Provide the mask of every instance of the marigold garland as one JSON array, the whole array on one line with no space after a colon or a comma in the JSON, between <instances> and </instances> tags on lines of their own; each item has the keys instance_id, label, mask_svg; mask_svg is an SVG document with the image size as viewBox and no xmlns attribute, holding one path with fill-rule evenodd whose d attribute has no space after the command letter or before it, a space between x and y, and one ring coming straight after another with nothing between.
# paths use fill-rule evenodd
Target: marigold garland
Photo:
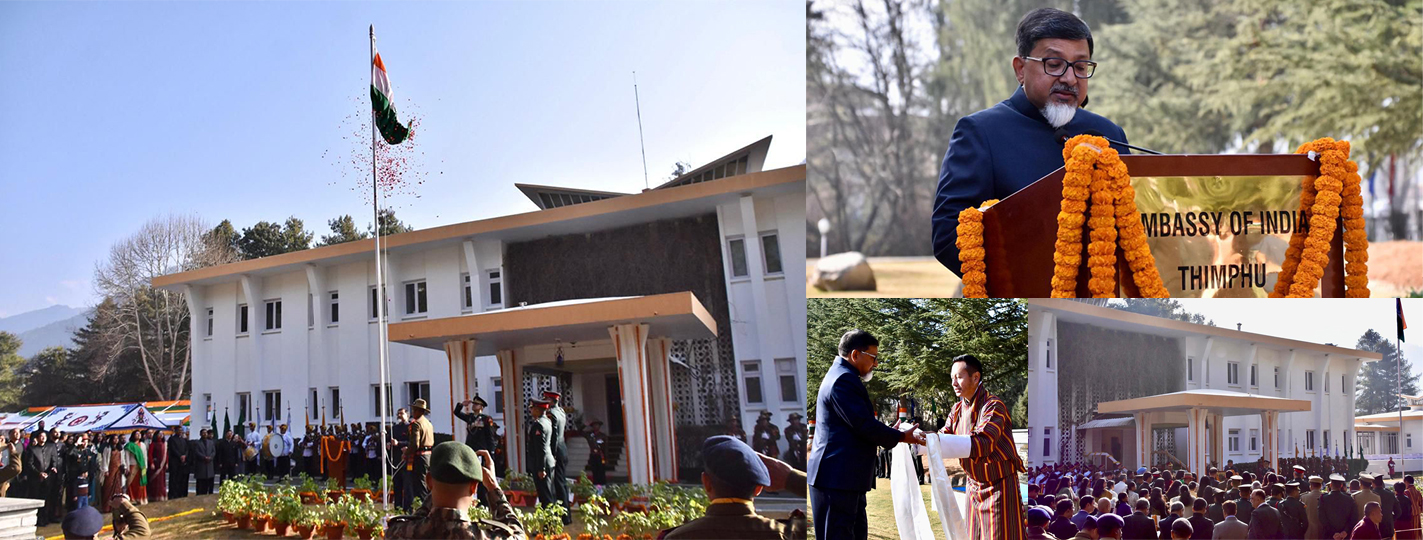
<instances>
[{"instance_id":1,"label":"marigold garland","mask_svg":"<svg viewBox=\"0 0 1423 540\"><path fill-rule=\"evenodd\" d=\"M970 207L960 212L958 225L956 229L957 234L956 245L959 250L963 287L963 296L967 298L986 298L986 265L984 261L982 211L997 203L998 198L983 202L979 207Z\"/></svg>"},{"instance_id":2,"label":"marigold garland","mask_svg":"<svg viewBox=\"0 0 1423 540\"><path fill-rule=\"evenodd\" d=\"M1348 158L1350 144L1346 141L1336 141L1331 138L1322 138L1301 145L1295 153L1314 153L1320 157L1320 175L1307 177L1303 182L1300 209L1310 226L1307 233L1297 229L1292 235L1274 290L1269 296L1273 298L1285 297L1302 298L1313 297L1314 288L1319 284L1328 261L1329 244L1336 229L1336 219L1343 215L1346 298L1369 297L1367 272L1368 244L1362 210L1361 183L1356 163Z\"/></svg>"}]
</instances>

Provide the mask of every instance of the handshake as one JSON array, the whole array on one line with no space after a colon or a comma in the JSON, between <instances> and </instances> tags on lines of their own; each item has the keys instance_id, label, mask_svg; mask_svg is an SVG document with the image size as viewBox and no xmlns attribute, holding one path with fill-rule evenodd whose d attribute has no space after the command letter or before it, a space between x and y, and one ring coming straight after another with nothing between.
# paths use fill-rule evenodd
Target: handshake
<instances>
[{"instance_id":1,"label":"handshake","mask_svg":"<svg viewBox=\"0 0 1423 540\"><path fill-rule=\"evenodd\" d=\"M904 443L919 445L923 445L927 444L927 436L922 430L918 429L917 424L906 424L896 423L893 427L901 431L902 435L900 441Z\"/></svg>"}]
</instances>

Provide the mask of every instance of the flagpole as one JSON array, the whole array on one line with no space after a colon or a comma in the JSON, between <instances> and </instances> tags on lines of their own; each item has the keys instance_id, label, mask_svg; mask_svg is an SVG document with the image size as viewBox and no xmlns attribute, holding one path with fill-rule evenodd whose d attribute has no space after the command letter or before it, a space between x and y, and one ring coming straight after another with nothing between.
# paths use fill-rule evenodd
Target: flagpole
<instances>
[{"instance_id":1,"label":"flagpole","mask_svg":"<svg viewBox=\"0 0 1423 540\"><path fill-rule=\"evenodd\" d=\"M387 362L385 345L386 333L383 273L380 251L379 190L376 163L377 128L372 104L372 158L373 216L377 286L376 309L378 328L378 348L380 379L380 386L378 390L378 405L380 409L380 421L382 477L382 502L384 510L389 510L389 469L386 426L387 420L386 412L388 407L385 389L387 384L386 366ZM374 32L372 23L369 30L370 52L368 67L373 73L375 57L374 46Z\"/></svg>"}]
</instances>

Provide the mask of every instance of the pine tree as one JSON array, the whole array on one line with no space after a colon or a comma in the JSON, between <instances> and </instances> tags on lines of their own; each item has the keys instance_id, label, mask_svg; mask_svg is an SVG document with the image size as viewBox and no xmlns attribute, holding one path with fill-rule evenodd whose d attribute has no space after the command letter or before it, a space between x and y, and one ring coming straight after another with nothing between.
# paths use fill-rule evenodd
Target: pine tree
<instances>
[{"instance_id":1,"label":"pine tree","mask_svg":"<svg viewBox=\"0 0 1423 540\"><path fill-rule=\"evenodd\" d=\"M1383 359L1363 364L1361 371L1361 377L1356 387L1356 414L1363 415L1397 411L1405 405L1398 396L1399 388L1398 372L1402 368L1402 395L1418 395L1418 376L1413 374L1411 363L1402 356L1392 341L1370 328L1358 341L1355 348L1383 354Z\"/></svg>"}]
</instances>

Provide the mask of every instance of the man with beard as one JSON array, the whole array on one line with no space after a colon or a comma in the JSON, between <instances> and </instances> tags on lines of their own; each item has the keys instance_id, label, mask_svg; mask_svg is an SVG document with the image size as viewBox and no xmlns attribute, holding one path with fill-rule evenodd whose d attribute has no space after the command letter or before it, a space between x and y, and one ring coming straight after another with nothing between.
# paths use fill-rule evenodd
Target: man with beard
<instances>
[{"instance_id":1,"label":"man with beard","mask_svg":"<svg viewBox=\"0 0 1423 540\"><path fill-rule=\"evenodd\" d=\"M196 491L199 496L213 493L213 486L216 469L215 462L218 451L217 446L213 440L211 430L203 429L200 433L200 439L191 444L192 459L191 460L193 473L196 479ZM182 490L186 493L186 484Z\"/></svg>"},{"instance_id":2,"label":"man with beard","mask_svg":"<svg viewBox=\"0 0 1423 540\"><path fill-rule=\"evenodd\" d=\"M959 119L941 166L932 219L932 238L936 258L951 271L961 275L956 229L960 211L992 199L1003 199L1064 165L1062 137L1094 131L1115 141L1128 142L1122 129L1109 120L1080 108L1088 104L1088 82L1097 64L1091 60L1094 44L1090 28L1075 15L1052 8L1032 10L1020 20L1016 33L1017 54L1011 62L1020 86L1010 98L990 108ZM1128 153L1128 148L1120 147L1117 152Z\"/></svg>"},{"instance_id":3,"label":"man with beard","mask_svg":"<svg viewBox=\"0 0 1423 540\"><path fill-rule=\"evenodd\" d=\"M926 436L911 426L903 432L879 422L873 412L873 405L864 384L872 378L879 353L878 340L868 332L856 329L847 332L841 338L837 357L826 374L818 391L816 411L819 433L816 437L808 460L808 480L816 539L867 539L866 493L875 487L874 464L876 447L893 447L899 443L925 444ZM1023 528L1021 520L1017 528L1021 536Z\"/></svg>"}]
</instances>

